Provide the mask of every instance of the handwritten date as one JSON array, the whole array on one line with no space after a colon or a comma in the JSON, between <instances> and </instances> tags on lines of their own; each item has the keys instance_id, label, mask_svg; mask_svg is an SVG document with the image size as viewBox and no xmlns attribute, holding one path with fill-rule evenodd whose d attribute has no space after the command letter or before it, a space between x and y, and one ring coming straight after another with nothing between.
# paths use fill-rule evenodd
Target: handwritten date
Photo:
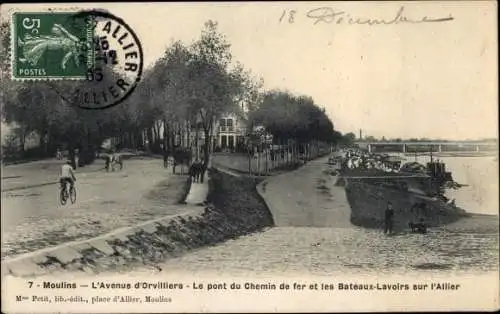
<instances>
[{"instance_id":1,"label":"handwritten date","mask_svg":"<svg viewBox=\"0 0 500 314\"><path fill-rule=\"evenodd\" d=\"M446 22L453 21L454 17L451 16L435 18L425 16L418 18L411 18L407 16L405 10L406 10L405 6L401 6L392 19L388 19L356 17L345 11L335 10L330 7L321 7L310 10L306 13L306 17L313 20L313 25L323 23L328 24L367 25L371 26L382 25L413 24ZM288 10L284 9L279 19L280 23L286 22L290 24L294 24L298 13L296 10Z\"/></svg>"}]
</instances>

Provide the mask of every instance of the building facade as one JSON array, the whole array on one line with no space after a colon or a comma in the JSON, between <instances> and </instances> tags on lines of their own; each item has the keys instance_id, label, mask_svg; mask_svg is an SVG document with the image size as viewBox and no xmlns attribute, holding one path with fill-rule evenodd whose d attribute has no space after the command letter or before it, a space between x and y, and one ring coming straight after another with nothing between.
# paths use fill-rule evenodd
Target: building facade
<instances>
[{"instance_id":1,"label":"building facade","mask_svg":"<svg viewBox=\"0 0 500 314\"><path fill-rule=\"evenodd\" d=\"M227 150L232 151L237 150L242 147L245 143L246 137L246 122L240 117L234 114L227 114L222 116L217 123L215 130L216 130L216 150Z\"/></svg>"}]
</instances>

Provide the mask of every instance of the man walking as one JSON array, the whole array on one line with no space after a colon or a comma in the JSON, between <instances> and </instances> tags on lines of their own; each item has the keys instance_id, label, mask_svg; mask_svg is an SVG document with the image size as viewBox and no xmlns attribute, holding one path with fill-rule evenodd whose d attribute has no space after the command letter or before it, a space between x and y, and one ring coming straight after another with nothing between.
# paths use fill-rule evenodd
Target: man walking
<instances>
[{"instance_id":1,"label":"man walking","mask_svg":"<svg viewBox=\"0 0 500 314\"><path fill-rule=\"evenodd\" d=\"M385 222L384 233L392 234L393 230L394 216L394 212L393 207L391 202L388 202L387 207L385 211Z\"/></svg>"}]
</instances>

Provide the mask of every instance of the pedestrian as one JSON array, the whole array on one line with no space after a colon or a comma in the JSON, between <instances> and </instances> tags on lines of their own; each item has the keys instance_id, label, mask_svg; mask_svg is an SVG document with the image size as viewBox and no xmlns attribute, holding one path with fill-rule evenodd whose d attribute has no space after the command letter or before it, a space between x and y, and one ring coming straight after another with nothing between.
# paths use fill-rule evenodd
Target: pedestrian
<instances>
[{"instance_id":1,"label":"pedestrian","mask_svg":"<svg viewBox=\"0 0 500 314\"><path fill-rule=\"evenodd\" d=\"M62 158L62 154L59 148L57 148L56 154L56 158L57 160L61 160Z\"/></svg>"},{"instance_id":2,"label":"pedestrian","mask_svg":"<svg viewBox=\"0 0 500 314\"><path fill-rule=\"evenodd\" d=\"M393 207L391 202L388 202L387 207L385 211L385 216L384 233L392 234L393 233L394 213Z\"/></svg>"},{"instance_id":3,"label":"pedestrian","mask_svg":"<svg viewBox=\"0 0 500 314\"><path fill-rule=\"evenodd\" d=\"M110 172L108 171L110 171L111 159L111 155L108 153L106 156L105 163L105 167L106 171Z\"/></svg>"}]
</instances>

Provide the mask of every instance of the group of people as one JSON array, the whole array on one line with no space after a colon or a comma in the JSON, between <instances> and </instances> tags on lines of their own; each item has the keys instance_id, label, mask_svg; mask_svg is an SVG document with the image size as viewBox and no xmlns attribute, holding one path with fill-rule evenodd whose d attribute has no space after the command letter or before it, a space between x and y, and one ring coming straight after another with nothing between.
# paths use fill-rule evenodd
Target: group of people
<instances>
[{"instance_id":1,"label":"group of people","mask_svg":"<svg viewBox=\"0 0 500 314\"><path fill-rule=\"evenodd\" d=\"M359 150L350 149L346 153L346 167L350 169L376 169L381 170L385 172L399 172L399 165L395 163L389 162L383 158L383 156L366 152Z\"/></svg>"},{"instance_id":2,"label":"group of people","mask_svg":"<svg viewBox=\"0 0 500 314\"><path fill-rule=\"evenodd\" d=\"M203 183L204 177L204 173L206 168L204 163L200 160L199 159L195 159L195 160L191 165L189 169L189 174L192 181L193 182L199 182Z\"/></svg>"}]
</instances>

